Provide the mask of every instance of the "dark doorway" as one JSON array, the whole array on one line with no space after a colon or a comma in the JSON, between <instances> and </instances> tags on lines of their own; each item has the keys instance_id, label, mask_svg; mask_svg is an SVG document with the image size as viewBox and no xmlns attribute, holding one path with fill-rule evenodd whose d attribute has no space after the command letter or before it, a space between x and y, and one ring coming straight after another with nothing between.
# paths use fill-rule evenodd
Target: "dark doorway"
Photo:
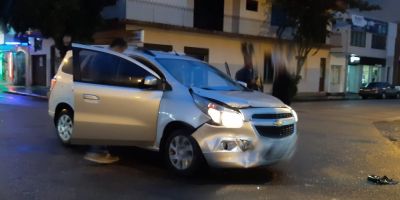
<instances>
[{"instance_id":1,"label":"dark doorway","mask_svg":"<svg viewBox=\"0 0 400 200\"><path fill-rule=\"evenodd\" d=\"M46 86L46 55L33 55L32 58L32 85L37 86Z\"/></svg>"},{"instance_id":2,"label":"dark doorway","mask_svg":"<svg viewBox=\"0 0 400 200\"><path fill-rule=\"evenodd\" d=\"M16 53L15 60L14 77L15 75L14 84L19 86L23 86L25 85L26 65L26 55L25 53L20 51Z\"/></svg>"},{"instance_id":3,"label":"dark doorway","mask_svg":"<svg viewBox=\"0 0 400 200\"><path fill-rule=\"evenodd\" d=\"M319 92L321 92L325 91L325 82L326 66L326 58L321 58L320 63L320 75L319 88Z\"/></svg>"},{"instance_id":4,"label":"dark doorway","mask_svg":"<svg viewBox=\"0 0 400 200\"><path fill-rule=\"evenodd\" d=\"M275 72L274 67L272 62L272 58L271 54L266 54L264 57L264 82L267 83L273 83L274 79L274 76Z\"/></svg>"},{"instance_id":5,"label":"dark doorway","mask_svg":"<svg viewBox=\"0 0 400 200\"><path fill-rule=\"evenodd\" d=\"M211 30L223 31L224 7L224 0L195 0L194 3L194 27L202 29Z\"/></svg>"}]
</instances>

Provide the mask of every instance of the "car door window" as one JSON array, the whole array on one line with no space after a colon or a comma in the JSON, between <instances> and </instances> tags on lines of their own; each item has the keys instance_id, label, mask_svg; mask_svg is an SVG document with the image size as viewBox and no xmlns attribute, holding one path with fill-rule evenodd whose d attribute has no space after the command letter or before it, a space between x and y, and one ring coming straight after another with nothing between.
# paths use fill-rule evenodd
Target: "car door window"
<instances>
[{"instance_id":1,"label":"car door window","mask_svg":"<svg viewBox=\"0 0 400 200\"><path fill-rule=\"evenodd\" d=\"M79 58L80 63L79 63L81 71L81 81L90 83L99 84L113 85L115 78L117 74L117 69L119 60L117 56L110 54L99 52L87 50L81 50L79 53Z\"/></svg>"},{"instance_id":2,"label":"car door window","mask_svg":"<svg viewBox=\"0 0 400 200\"><path fill-rule=\"evenodd\" d=\"M138 65L128 60L124 59L121 58L119 62L117 74L117 76L115 80L116 84L117 84L121 86L140 87L139 88L143 86L144 78L147 76L151 75L150 73Z\"/></svg>"}]
</instances>

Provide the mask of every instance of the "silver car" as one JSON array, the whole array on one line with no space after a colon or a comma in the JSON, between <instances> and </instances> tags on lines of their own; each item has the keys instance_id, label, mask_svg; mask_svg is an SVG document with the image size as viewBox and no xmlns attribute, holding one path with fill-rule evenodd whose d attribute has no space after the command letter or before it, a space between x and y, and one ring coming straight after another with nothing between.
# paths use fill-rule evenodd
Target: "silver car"
<instances>
[{"instance_id":1,"label":"silver car","mask_svg":"<svg viewBox=\"0 0 400 200\"><path fill-rule=\"evenodd\" d=\"M297 125L298 118L296 112L291 108L272 96L259 92L250 90L233 80L217 69L204 62L180 54L158 52L137 48L132 48L121 54L105 48L77 44L73 44L73 50L68 52L52 82L52 87L49 102L49 114L54 120L59 138L63 144L98 145L114 145L135 146L158 151L162 154L169 168L180 174L190 174L198 170L205 164L213 167L236 168L249 168L268 165L291 158L295 150L297 138Z\"/></svg>"}]
</instances>

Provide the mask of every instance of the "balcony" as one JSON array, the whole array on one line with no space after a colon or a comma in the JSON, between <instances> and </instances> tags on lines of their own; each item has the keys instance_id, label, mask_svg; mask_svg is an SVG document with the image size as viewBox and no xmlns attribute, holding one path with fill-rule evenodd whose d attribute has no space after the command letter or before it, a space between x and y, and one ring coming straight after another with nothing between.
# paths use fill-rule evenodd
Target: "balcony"
<instances>
[{"instance_id":1,"label":"balcony","mask_svg":"<svg viewBox=\"0 0 400 200\"><path fill-rule=\"evenodd\" d=\"M171 25L183 27L197 28L235 33L258 36L272 36L276 33L270 26L269 16L264 13L252 13L242 9L236 13L233 13L231 9L232 5L225 1L225 5L220 6L213 14L218 18L220 18L222 26L217 26L220 28L215 28L212 24L216 19L212 17L208 20L213 20L210 24L204 23L196 26L195 22L196 8L195 10L196 0L171 0L167 1L163 0L118 0L116 4L105 8L103 12L103 16L109 19L116 18L122 20L131 20ZM201 5L198 5L197 13L202 20L206 19L202 16L202 12L206 12L210 15L208 7L201 9ZM269 9L266 7L262 7L259 9ZM209 4L213 4L215 2L209 2Z\"/></svg>"},{"instance_id":2,"label":"balcony","mask_svg":"<svg viewBox=\"0 0 400 200\"><path fill-rule=\"evenodd\" d=\"M165 1L157 0L126 0L126 19L129 19L143 21L156 23L160 23L172 25L189 27L193 27L193 6L188 5L188 1L182 0Z\"/></svg>"}]
</instances>

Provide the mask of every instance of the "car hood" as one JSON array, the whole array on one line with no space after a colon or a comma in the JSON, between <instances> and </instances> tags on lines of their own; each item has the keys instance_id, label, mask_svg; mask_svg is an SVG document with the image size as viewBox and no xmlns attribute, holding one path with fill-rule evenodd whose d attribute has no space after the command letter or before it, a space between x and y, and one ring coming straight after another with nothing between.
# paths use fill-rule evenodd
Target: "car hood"
<instances>
[{"instance_id":1,"label":"car hood","mask_svg":"<svg viewBox=\"0 0 400 200\"><path fill-rule=\"evenodd\" d=\"M287 107L284 103L278 99L270 95L255 91L222 91L208 90L197 88L192 88L193 92L198 95L204 97L218 101L226 104L234 108L259 107L276 108L283 107Z\"/></svg>"}]
</instances>

